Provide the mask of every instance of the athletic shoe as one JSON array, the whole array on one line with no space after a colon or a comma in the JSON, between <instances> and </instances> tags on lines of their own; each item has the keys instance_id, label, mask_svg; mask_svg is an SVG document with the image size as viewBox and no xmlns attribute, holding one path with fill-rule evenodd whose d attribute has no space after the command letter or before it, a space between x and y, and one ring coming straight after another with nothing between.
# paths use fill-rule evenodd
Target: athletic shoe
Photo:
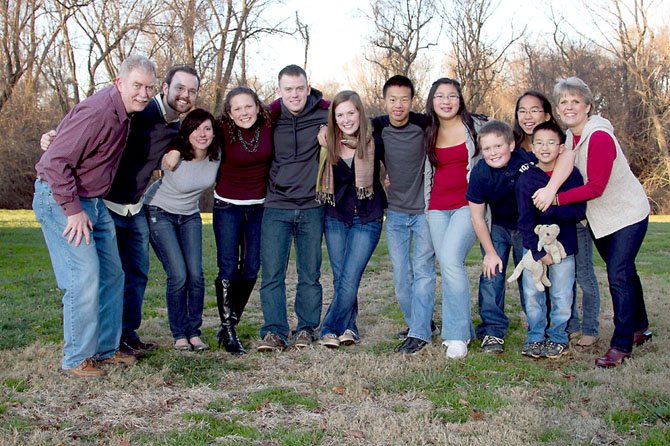
<instances>
[{"instance_id":1,"label":"athletic shoe","mask_svg":"<svg viewBox=\"0 0 670 446\"><path fill-rule=\"evenodd\" d=\"M557 359L569 352L568 343L559 343L552 341L547 341L542 349L541 356L551 359Z\"/></svg>"},{"instance_id":2,"label":"athletic shoe","mask_svg":"<svg viewBox=\"0 0 670 446\"><path fill-rule=\"evenodd\" d=\"M407 337L403 343L398 346L395 350L396 352L411 355L418 353L422 349L427 345L427 342L417 338L411 337Z\"/></svg>"},{"instance_id":3,"label":"athletic shoe","mask_svg":"<svg viewBox=\"0 0 670 446\"><path fill-rule=\"evenodd\" d=\"M468 346L469 340L465 341L461 340L443 340L443 345L447 346L446 358L451 359L464 359L468 352Z\"/></svg>"},{"instance_id":4,"label":"athletic shoe","mask_svg":"<svg viewBox=\"0 0 670 446\"><path fill-rule=\"evenodd\" d=\"M490 335L486 335L483 339L481 346L482 351L488 353L502 353L504 349L503 348L504 340L500 338Z\"/></svg>"},{"instance_id":5,"label":"athletic shoe","mask_svg":"<svg viewBox=\"0 0 670 446\"><path fill-rule=\"evenodd\" d=\"M335 349L339 347L340 345L340 341L336 335L331 333L328 333L321 337L320 342L319 340L320 345L321 345L328 348Z\"/></svg>"},{"instance_id":6,"label":"athletic shoe","mask_svg":"<svg viewBox=\"0 0 670 446\"><path fill-rule=\"evenodd\" d=\"M346 346L355 344L359 342L359 338L358 337L352 330L348 329L340 336L339 337L339 341L341 345L345 345Z\"/></svg>"},{"instance_id":7,"label":"athletic shoe","mask_svg":"<svg viewBox=\"0 0 670 446\"><path fill-rule=\"evenodd\" d=\"M536 358L540 358L544 347L545 342L532 342L525 345L522 351L522 355L531 357Z\"/></svg>"},{"instance_id":8,"label":"athletic shoe","mask_svg":"<svg viewBox=\"0 0 670 446\"><path fill-rule=\"evenodd\" d=\"M286 343L276 334L269 331L257 346L257 352L266 352L281 351L286 348Z\"/></svg>"}]
</instances>

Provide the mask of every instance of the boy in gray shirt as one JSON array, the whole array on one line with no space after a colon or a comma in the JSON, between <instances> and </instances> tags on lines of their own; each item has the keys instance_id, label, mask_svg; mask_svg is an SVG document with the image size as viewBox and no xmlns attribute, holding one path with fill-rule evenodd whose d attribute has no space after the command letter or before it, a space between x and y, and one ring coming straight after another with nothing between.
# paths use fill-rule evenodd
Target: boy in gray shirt
<instances>
[{"instance_id":1,"label":"boy in gray shirt","mask_svg":"<svg viewBox=\"0 0 670 446\"><path fill-rule=\"evenodd\" d=\"M423 146L425 116L410 111L414 98L414 86L408 77L397 75L388 79L383 88L386 115L373 118L373 135L376 143L384 153L384 162L390 182L387 192L388 206L386 225L389 255L392 261L395 292L400 307L408 327L407 336L396 351L407 354L415 354L431 341L435 283L435 257L425 213L424 188L424 174L425 154Z\"/></svg>"}]
</instances>

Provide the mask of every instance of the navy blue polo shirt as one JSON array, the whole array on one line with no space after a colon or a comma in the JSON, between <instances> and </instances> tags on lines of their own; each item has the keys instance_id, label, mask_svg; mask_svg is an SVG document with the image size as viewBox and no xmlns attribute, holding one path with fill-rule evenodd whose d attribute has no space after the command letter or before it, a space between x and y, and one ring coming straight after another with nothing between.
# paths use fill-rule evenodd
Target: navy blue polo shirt
<instances>
[{"instance_id":1,"label":"navy blue polo shirt","mask_svg":"<svg viewBox=\"0 0 670 446\"><path fill-rule=\"evenodd\" d=\"M471 172L466 196L467 200L477 204L487 204L491 207L492 223L507 229L517 229L518 209L515 192L515 186L520 174L520 167L529 162L536 162L535 156L521 148L516 148L511 154L510 160L506 166L501 168L492 168L482 159L477 162Z\"/></svg>"}]
</instances>

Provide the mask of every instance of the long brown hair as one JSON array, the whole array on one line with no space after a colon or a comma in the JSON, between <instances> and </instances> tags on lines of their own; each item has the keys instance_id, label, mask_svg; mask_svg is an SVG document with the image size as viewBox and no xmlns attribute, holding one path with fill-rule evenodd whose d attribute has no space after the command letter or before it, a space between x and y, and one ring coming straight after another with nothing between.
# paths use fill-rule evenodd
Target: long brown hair
<instances>
[{"instance_id":1,"label":"long brown hair","mask_svg":"<svg viewBox=\"0 0 670 446\"><path fill-rule=\"evenodd\" d=\"M328 142L327 146L328 154L328 162L331 164L337 164L340 158L340 142L343 138L343 134L336 122L335 115L335 111L338 106L344 102L351 101L359 113L359 128L356 137L356 157L364 159L366 146L369 140L368 129L369 125L360 96L356 92L349 90L345 90L338 93L334 98L331 104L328 115L328 127L327 136Z\"/></svg>"},{"instance_id":2,"label":"long brown hair","mask_svg":"<svg viewBox=\"0 0 670 446\"><path fill-rule=\"evenodd\" d=\"M440 122L433 105L433 99L437 88L441 85L452 85L456 90L459 96L459 105L458 114L464 125L474 141L477 141L477 133L475 129L473 116L480 119L486 118L481 115L473 114L468 111L464 100L460 83L454 79L446 78L440 78L433 83L429 92L426 102L425 112L428 118L425 131L424 146L429 160L433 166L437 166L436 143ZM473 157L479 153L479 148L477 144Z\"/></svg>"}]
</instances>

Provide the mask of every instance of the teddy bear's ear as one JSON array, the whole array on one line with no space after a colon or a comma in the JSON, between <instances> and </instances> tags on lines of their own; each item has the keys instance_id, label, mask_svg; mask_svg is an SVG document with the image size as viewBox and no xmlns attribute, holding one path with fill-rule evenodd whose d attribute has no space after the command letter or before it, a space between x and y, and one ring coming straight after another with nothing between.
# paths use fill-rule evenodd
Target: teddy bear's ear
<instances>
[{"instance_id":1,"label":"teddy bear's ear","mask_svg":"<svg viewBox=\"0 0 670 446\"><path fill-rule=\"evenodd\" d=\"M542 227L542 225L536 225L536 227L534 229L535 234L539 234L540 231Z\"/></svg>"}]
</instances>

